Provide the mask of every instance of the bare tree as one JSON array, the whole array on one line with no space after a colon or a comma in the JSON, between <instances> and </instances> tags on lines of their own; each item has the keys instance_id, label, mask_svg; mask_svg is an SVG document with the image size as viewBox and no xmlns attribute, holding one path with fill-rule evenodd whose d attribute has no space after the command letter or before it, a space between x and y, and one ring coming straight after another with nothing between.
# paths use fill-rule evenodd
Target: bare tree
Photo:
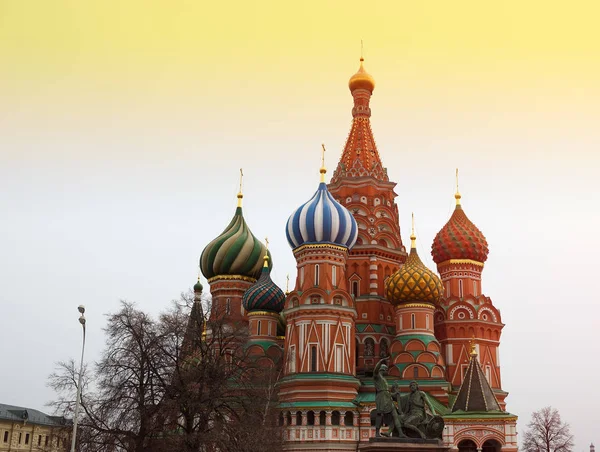
<instances>
[{"instance_id":1,"label":"bare tree","mask_svg":"<svg viewBox=\"0 0 600 452\"><path fill-rule=\"evenodd\" d=\"M572 452L574 445L574 436L570 433L570 429L568 423L563 423L558 410L551 407L546 407L533 413L527 430L524 435L523 448L526 452Z\"/></svg>"},{"instance_id":2,"label":"bare tree","mask_svg":"<svg viewBox=\"0 0 600 452\"><path fill-rule=\"evenodd\" d=\"M279 368L272 361L257 363L246 352L245 345L249 339L246 325L225 322L215 306L212 310L213 318L208 318L200 314L202 307L197 300L192 306L183 340L164 342L167 346L162 355L172 362L173 373L169 382L164 382L168 389L163 406L171 415L171 428L173 433L169 437L167 450L179 451L224 450L235 452L253 451L269 449L275 452L281 448L281 438L277 429L275 387L279 378ZM181 305L175 305L173 309L161 317L161 323L170 331L174 330L173 325L181 325ZM177 350L176 345L181 343L181 348Z\"/></svg>"},{"instance_id":3,"label":"bare tree","mask_svg":"<svg viewBox=\"0 0 600 452\"><path fill-rule=\"evenodd\" d=\"M161 363L159 355L159 344L162 339L158 333L156 323L145 313L136 309L132 303L122 302L121 309L118 313L108 315L107 325L104 330L106 335L106 346L100 361L96 364L94 372L85 371L87 375L82 386L81 397L81 405L84 415L80 422L83 433L79 449L98 451L120 450L132 452L140 452L146 449L148 438L158 434L159 428L155 422L160 403L164 395L164 389L160 379L170 370ZM57 371L50 376L49 385L56 390L59 395L58 399L52 403L58 411L73 412L77 377L74 361L59 363Z\"/></svg>"},{"instance_id":4,"label":"bare tree","mask_svg":"<svg viewBox=\"0 0 600 452\"><path fill-rule=\"evenodd\" d=\"M274 452L282 448L276 412L276 386L282 364L272 361L257 363L246 353L247 327L243 324L229 324L213 311L213 318L208 318L200 301L186 295L156 320L124 301L119 312L108 315L106 348L101 359L92 370L85 368L81 396L83 416L79 423L82 432L78 437L78 450L82 452L116 452L217 451L246 452L269 449ZM58 412L73 413L78 375L73 360L59 364L56 372L50 376L49 385L56 390L58 397L52 404Z\"/></svg>"}]
</instances>

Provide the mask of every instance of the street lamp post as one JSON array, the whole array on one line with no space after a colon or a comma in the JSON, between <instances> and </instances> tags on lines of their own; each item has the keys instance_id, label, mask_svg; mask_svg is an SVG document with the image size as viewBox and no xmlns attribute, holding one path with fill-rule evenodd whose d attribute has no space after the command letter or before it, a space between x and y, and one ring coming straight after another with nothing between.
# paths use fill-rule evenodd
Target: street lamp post
<instances>
[{"instance_id":1,"label":"street lamp post","mask_svg":"<svg viewBox=\"0 0 600 452\"><path fill-rule=\"evenodd\" d=\"M81 357L80 370L78 380L76 400L75 413L73 423L73 427L71 448L71 452L75 452L76 438L78 418L80 405L81 391L83 371L83 363L85 346L86 332L86 320L84 315L85 311L85 307L81 305L77 307L81 315L79 318L79 322L82 326L83 332L83 339Z\"/></svg>"}]
</instances>

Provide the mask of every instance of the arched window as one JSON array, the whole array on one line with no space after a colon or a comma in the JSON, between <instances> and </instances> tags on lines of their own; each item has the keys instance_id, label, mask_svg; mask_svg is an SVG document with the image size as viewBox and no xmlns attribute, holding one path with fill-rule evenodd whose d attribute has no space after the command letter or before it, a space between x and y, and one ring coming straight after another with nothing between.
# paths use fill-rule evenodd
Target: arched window
<instances>
[{"instance_id":1,"label":"arched window","mask_svg":"<svg viewBox=\"0 0 600 452\"><path fill-rule=\"evenodd\" d=\"M367 338L364 342L365 345L364 350L364 356L365 358L369 357L373 357L374 353L374 348L375 344L373 339L371 338Z\"/></svg>"},{"instance_id":2,"label":"arched window","mask_svg":"<svg viewBox=\"0 0 600 452\"><path fill-rule=\"evenodd\" d=\"M462 279L459 279L459 297L463 298L463 283Z\"/></svg>"},{"instance_id":3,"label":"arched window","mask_svg":"<svg viewBox=\"0 0 600 452\"><path fill-rule=\"evenodd\" d=\"M311 345L311 372L316 372L317 370L317 348L314 344L312 347Z\"/></svg>"},{"instance_id":4,"label":"arched window","mask_svg":"<svg viewBox=\"0 0 600 452\"><path fill-rule=\"evenodd\" d=\"M291 425L292 423L292 416L291 412L288 411L286 415L287 425Z\"/></svg>"},{"instance_id":5,"label":"arched window","mask_svg":"<svg viewBox=\"0 0 600 452\"><path fill-rule=\"evenodd\" d=\"M340 415L339 411L333 411L332 413L331 420L331 424L334 425L340 425Z\"/></svg>"},{"instance_id":6,"label":"arched window","mask_svg":"<svg viewBox=\"0 0 600 452\"><path fill-rule=\"evenodd\" d=\"M428 313L426 316L426 329L429 329L430 327L430 317Z\"/></svg>"},{"instance_id":7,"label":"arched window","mask_svg":"<svg viewBox=\"0 0 600 452\"><path fill-rule=\"evenodd\" d=\"M416 365L413 369L413 377L414 379L418 379L419 375L418 367Z\"/></svg>"},{"instance_id":8,"label":"arched window","mask_svg":"<svg viewBox=\"0 0 600 452\"><path fill-rule=\"evenodd\" d=\"M300 426L301 424L302 426L302 415L301 411L297 411L296 416L296 425Z\"/></svg>"},{"instance_id":9,"label":"arched window","mask_svg":"<svg viewBox=\"0 0 600 452\"><path fill-rule=\"evenodd\" d=\"M228 298L226 300L226 315L230 315L231 311L231 300L232 299Z\"/></svg>"},{"instance_id":10,"label":"arched window","mask_svg":"<svg viewBox=\"0 0 600 452\"><path fill-rule=\"evenodd\" d=\"M384 338L382 338L380 342L380 357L382 357L383 358L388 356L388 343L386 339Z\"/></svg>"},{"instance_id":11,"label":"arched window","mask_svg":"<svg viewBox=\"0 0 600 452\"><path fill-rule=\"evenodd\" d=\"M314 285L317 286L319 285L320 269L320 268L319 264L315 264L314 271L315 269L314 281Z\"/></svg>"},{"instance_id":12,"label":"arched window","mask_svg":"<svg viewBox=\"0 0 600 452\"><path fill-rule=\"evenodd\" d=\"M257 324L257 335L260 336L261 334L261 321L258 321Z\"/></svg>"},{"instance_id":13,"label":"arched window","mask_svg":"<svg viewBox=\"0 0 600 452\"><path fill-rule=\"evenodd\" d=\"M335 288L337 285L337 267L334 265L332 265L332 284Z\"/></svg>"},{"instance_id":14,"label":"arched window","mask_svg":"<svg viewBox=\"0 0 600 452\"><path fill-rule=\"evenodd\" d=\"M463 440L458 444L458 448L459 452L477 452L477 447L475 443L471 440Z\"/></svg>"},{"instance_id":15,"label":"arched window","mask_svg":"<svg viewBox=\"0 0 600 452\"><path fill-rule=\"evenodd\" d=\"M478 283L475 279L473 282L473 294L474 296L478 296Z\"/></svg>"},{"instance_id":16,"label":"arched window","mask_svg":"<svg viewBox=\"0 0 600 452\"><path fill-rule=\"evenodd\" d=\"M320 425L325 426L326 424L326 413L325 411L321 411L319 414L319 421Z\"/></svg>"},{"instance_id":17,"label":"arched window","mask_svg":"<svg viewBox=\"0 0 600 452\"><path fill-rule=\"evenodd\" d=\"M502 447L500 443L497 441L493 439L489 440L487 440L483 443L482 448L482 452L500 452Z\"/></svg>"},{"instance_id":18,"label":"arched window","mask_svg":"<svg viewBox=\"0 0 600 452\"><path fill-rule=\"evenodd\" d=\"M344 418L344 422L346 426L351 426L353 425L354 417L353 413L351 411L347 411L345 414Z\"/></svg>"},{"instance_id":19,"label":"arched window","mask_svg":"<svg viewBox=\"0 0 600 452\"><path fill-rule=\"evenodd\" d=\"M450 289L451 285L450 287L450 283L448 280L446 283L446 290L445 297L449 297L450 295L450 291L451 293Z\"/></svg>"},{"instance_id":20,"label":"arched window","mask_svg":"<svg viewBox=\"0 0 600 452\"><path fill-rule=\"evenodd\" d=\"M352 295L356 297L360 296L359 295L359 282L357 281L352 281Z\"/></svg>"},{"instance_id":21,"label":"arched window","mask_svg":"<svg viewBox=\"0 0 600 452\"><path fill-rule=\"evenodd\" d=\"M416 328L416 317L414 313L412 314L411 315L411 328L414 329Z\"/></svg>"},{"instance_id":22,"label":"arched window","mask_svg":"<svg viewBox=\"0 0 600 452\"><path fill-rule=\"evenodd\" d=\"M304 282L304 267L301 267L300 270L300 286L303 286Z\"/></svg>"},{"instance_id":23,"label":"arched window","mask_svg":"<svg viewBox=\"0 0 600 452\"><path fill-rule=\"evenodd\" d=\"M315 425L315 415L313 411L308 411L307 414L307 425Z\"/></svg>"}]
</instances>

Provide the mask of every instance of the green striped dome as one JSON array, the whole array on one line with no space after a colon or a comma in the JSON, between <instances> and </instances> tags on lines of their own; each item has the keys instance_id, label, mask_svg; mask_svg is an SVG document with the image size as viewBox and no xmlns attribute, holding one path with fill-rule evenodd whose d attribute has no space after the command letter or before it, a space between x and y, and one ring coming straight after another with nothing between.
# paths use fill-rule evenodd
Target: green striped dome
<instances>
[{"instance_id":1,"label":"green striped dome","mask_svg":"<svg viewBox=\"0 0 600 452\"><path fill-rule=\"evenodd\" d=\"M241 207L237 207L234 217L224 231L207 245L200 258L200 267L203 274L208 280L216 276L239 275L257 279L260 275L266 248L251 232L244 219ZM272 267L272 261L269 259L269 266Z\"/></svg>"}]
</instances>

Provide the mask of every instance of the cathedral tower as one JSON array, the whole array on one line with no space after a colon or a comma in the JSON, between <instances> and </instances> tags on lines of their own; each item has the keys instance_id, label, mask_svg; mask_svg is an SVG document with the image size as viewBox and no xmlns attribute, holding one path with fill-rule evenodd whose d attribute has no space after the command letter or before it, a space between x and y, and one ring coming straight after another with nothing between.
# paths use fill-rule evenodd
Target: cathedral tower
<instances>
[{"instance_id":1,"label":"cathedral tower","mask_svg":"<svg viewBox=\"0 0 600 452\"><path fill-rule=\"evenodd\" d=\"M244 293L242 302L249 319L249 341L247 345L248 352L254 357L270 359L278 364L283 354L281 340L278 339L278 329L281 319L280 314L284 306L285 296L283 292L272 280L270 276L269 257L266 252L263 259L263 266L260 277L257 282Z\"/></svg>"},{"instance_id":2,"label":"cathedral tower","mask_svg":"<svg viewBox=\"0 0 600 452\"><path fill-rule=\"evenodd\" d=\"M488 253L488 244L483 234L468 218L462 207L457 183L455 198L456 206L451 218L435 237L432 247L432 255L442 279L445 290L445 295L435 313L435 332L442 345L446 363L447 377L455 392L464 380L471 357L469 344L472 339L476 339L477 357L487 379L504 410L506 393L501 390L499 351L500 336L503 326L499 310L494 307L490 298L483 295L481 276Z\"/></svg>"},{"instance_id":3,"label":"cathedral tower","mask_svg":"<svg viewBox=\"0 0 600 452\"><path fill-rule=\"evenodd\" d=\"M320 186L310 200L298 208L288 219L286 233L297 263L297 276L294 290L288 294L284 313L287 324L284 347L286 363L283 378L280 383L279 397L283 407L289 410L285 417L288 427L287 436L288 441L355 441L359 438L357 430L358 414L354 402L360 382L355 378L355 322L356 312L354 302L348 291L346 271L348 252L356 242L358 233L356 222L348 210L337 202L328 191L324 181L326 169L322 166ZM301 426L321 426L307 429Z\"/></svg>"},{"instance_id":4,"label":"cathedral tower","mask_svg":"<svg viewBox=\"0 0 600 452\"><path fill-rule=\"evenodd\" d=\"M445 379L445 368L440 345L434 334L434 311L443 293L442 283L437 275L423 264L417 253L413 219L413 226L411 236L411 248L409 256L403 266L388 278L386 285L386 297L395 308L396 334L391 346L390 376L399 377L405 382L416 379L422 388L442 401L447 403L447 383Z\"/></svg>"},{"instance_id":5,"label":"cathedral tower","mask_svg":"<svg viewBox=\"0 0 600 452\"><path fill-rule=\"evenodd\" d=\"M348 287L356 303L357 315L357 342L358 352L357 363L361 371L372 369L379 356L387 354L390 342L394 335L394 309L385 298L385 281L407 259L400 233L398 207L395 202L394 182L390 182L386 170L382 164L372 131L370 120L371 114L370 101L375 85L374 78L365 71L361 57L359 71L349 79L349 86L354 102L351 128L339 162L329 185L329 192L352 213L358 225L358 240L348 255L347 266Z\"/></svg>"},{"instance_id":6,"label":"cathedral tower","mask_svg":"<svg viewBox=\"0 0 600 452\"><path fill-rule=\"evenodd\" d=\"M246 290L254 283L260 275L263 262L262 258L267 252L266 248L251 232L243 216L242 205L243 196L241 178L240 181L240 190L237 196L238 204L234 215L229 224L222 233L208 244L203 251L200 260L200 267L203 274L208 280L212 297L211 320L222 320L226 323L233 324L241 322L247 322L248 318L242 304L242 298Z\"/></svg>"}]
</instances>

